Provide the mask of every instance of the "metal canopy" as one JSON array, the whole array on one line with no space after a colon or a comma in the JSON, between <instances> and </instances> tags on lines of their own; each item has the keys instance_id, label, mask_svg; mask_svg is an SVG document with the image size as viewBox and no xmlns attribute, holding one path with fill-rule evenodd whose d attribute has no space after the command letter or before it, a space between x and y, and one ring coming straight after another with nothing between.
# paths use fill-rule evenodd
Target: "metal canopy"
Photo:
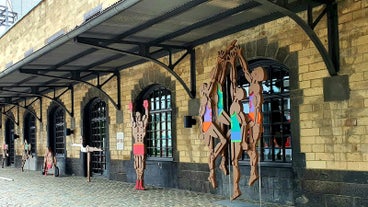
<instances>
[{"instance_id":1,"label":"metal canopy","mask_svg":"<svg viewBox=\"0 0 368 207\"><path fill-rule=\"evenodd\" d=\"M0 75L0 105L16 105L27 108L26 100L47 98L53 100L62 105L59 101L60 96L70 91L72 100L74 102L73 86L79 83L85 83L100 90L105 94L102 86L112 79L117 80L117 97L108 96L117 109L121 109L120 100L120 70L148 61L153 61L171 73L181 84L192 99L195 95L195 58L194 47L221 37L243 30L286 16L296 16L296 12L304 11L313 12L313 7L323 4L328 6L334 4L334 1L322 0L307 1L295 0L234 0L230 1L216 0L211 1L199 0L123 0L106 9L101 11L67 34L60 32L49 39L51 42L39 50L32 53L3 71ZM190 69L191 77L189 85L175 72L175 67L185 56L190 56L191 65ZM315 22L312 15L308 15L308 21L296 20L319 47L318 38L314 40L312 23L314 26L320 17ZM320 52L329 68L330 74L334 75L336 63L331 63L331 59L323 47ZM172 54L183 50L183 56L178 59L173 59ZM165 56L169 57L169 64L162 63L157 59ZM61 94L55 93L50 97L43 94L63 89ZM108 75L108 80L101 81L100 76ZM72 117L74 106L67 111ZM90 80L96 80L97 84L90 84Z\"/></svg>"}]
</instances>

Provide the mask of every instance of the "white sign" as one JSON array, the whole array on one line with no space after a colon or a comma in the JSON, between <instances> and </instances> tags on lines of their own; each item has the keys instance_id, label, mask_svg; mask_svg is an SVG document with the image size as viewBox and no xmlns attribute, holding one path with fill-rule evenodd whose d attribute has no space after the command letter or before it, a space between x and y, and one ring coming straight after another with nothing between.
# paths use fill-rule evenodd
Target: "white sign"
<instances>
[{"instance_id":1,"label":"white sign","mask_svg":"<svg viewBox=\"0 0 368 207\"><path fill-rule=\"evenodd\" d=\"M124 133L122 132L117 132L117 150L123 150L124 148L124 141L123 143L124 139Z\"/></svg>"}]
</instances>

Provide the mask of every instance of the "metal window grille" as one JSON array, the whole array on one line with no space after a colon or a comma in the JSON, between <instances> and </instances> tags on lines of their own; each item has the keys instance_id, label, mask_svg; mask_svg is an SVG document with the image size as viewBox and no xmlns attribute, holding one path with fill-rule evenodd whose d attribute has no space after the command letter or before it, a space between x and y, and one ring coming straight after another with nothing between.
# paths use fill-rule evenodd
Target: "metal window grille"
<instances>
[{"instance_id":1,"label":"metal window grille","mask_svg":"<svg viewBox=\"0 0 368 207\"><path fill-rule=\"evenodd\" d=\"M63 109L59 107L60 108L56 109L54 116L55 129L54 134L55 132L55 154L65 154L65 113Z\"/></svg>"},{"instance_id":2,"label":"metal window grille","mask_svg":"<svg viewBox=\"0 0 368 207\"><path fill-rule=\"evenodd\" d=\"M93 152L91 155L91 168L93 173L103 174L104 170L106 170L106 166L105 141L107 134L106 129L107 131L106 108L106 103L100 99L95 99L91 105L90 110L90 114L91 118L90 127L91 132L90 133L91 136L89 146L96 147L104 150L100 152Z\"/></svg>"},{"instance_id":3,"label":"metal window grille","mask_svg":"<svg viewBox=\"0 0 368 207\"><path fill-rule=\"evenodd\" d=\"M146 138L147 156L150 157L169 158L173 157L173 152L172 129L172 107L171 103L172 99L171 95L171 91L167 90L166 88L157 86L152 86L157 88L149 91L151 91L147 98L150 102L150 116L148 124Z\"/></svg>"}]
</instances>

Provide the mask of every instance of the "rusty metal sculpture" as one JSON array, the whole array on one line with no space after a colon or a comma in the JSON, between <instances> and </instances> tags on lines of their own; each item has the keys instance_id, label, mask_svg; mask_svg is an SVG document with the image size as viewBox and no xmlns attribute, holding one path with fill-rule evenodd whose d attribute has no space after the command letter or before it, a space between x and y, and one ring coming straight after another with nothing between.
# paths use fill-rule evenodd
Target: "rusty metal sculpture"
<instances>
[{"instance_id":1,"label":"rusty metal sculpture","mask_svg":"<svg viewBox=\"0 0 368 207\"><path fill-rule=\"evenodd\" d=\"M4 166L6 163L6 158L9 156L8 151L8 146L5 142L2 146L2 168L4 168Z\"/></svg>"},{"instance_id":2,"label":"rusty metal sculpture","mask_svg":"<svg viewBox=\"0 0 368 207\"><path fill-rule=\"evenodd\" d=\"M256 146L261 136L263 129L263 115L262 111L263 97L263 89L261 83L268 78L267 77L264 69L260 67L255 68L252 72L250 72L247 63L245 59L242 55L242 49L238 46L233 49L237 52L240 63L246 79L249 83L249 111L248 116L250 120L249 126L250 130L249 148L247 152L250 158L250 162L251 168L250 178L248 184L251 185L258 179L259 175L257 170L258 158L259 158Z\"/></svg>"},{"instance_id":3,"label":"rusty metal sculpture","mask_svg":"<svg viewBox=\"0 0 368 207\"><path fill-rule=\"evenodd\" d=\"M260 84L266 78L265 73L263 68L257 68L250 73L246 61L242 54L242 49L236 43L236 39L224 50L219 51L216 66L211 73L211 79L209 83L203 83L201 90L201 100L199 113L201 117L200 121L202 138L209 148L209 163L210 174L208 179L215 189L217 186L215 175L215 161L219 154L223 155L220 168L227 176L228 170L225 164L227 144L231 142L231 160L233 168L233 191L232 200L238 198L241 194L239 187L240 173L238 162L243 151L246 150L250 157L251 170L251 174L248 185L252 185L259 177L257 169L258 159L258 153L256 147L262 131L262 112L261 110L263 101L262 94L262 88ZM243 102L246 96L246 91L237 85L237 69L236 64L238 60L249 83L249 113L247 116L243 111ZM228 110L230 115L229 117L224 106L224 96L222 89L225 85L225 80L227 75L229 75L230 85L230 98L232 102ZM214 147L214 142L213 138L217 138L220 142ZM224 125L228 125L230 129L225 128Z\"/></svg>"},{"instance_id":4,"label":"rusty metal sculpture","mask_svg":"<svg viewBox=\"0 0 368 207\"><path fill-rule=\"evenodd\" d=\"M87 153L87 182L91 182L91 153L95 152L99 152L104 151L100 148L94 147L88 146L90 145L83 146L83 138L81 135L80 140L80 144L73 143L72 146L75 146L80 147L81 152L83 153Z\"/></svg>"},{"instance_id":5,"label":"rusty metal sculpture","mask_svg":"<svg viewBox=\"0 0 368 207\"><path fill-rule=\"evenodd\" d=\"M132 134L134 139L133 149L134 161L134 169L135 167L137 177L135 189L140 190L145 190L144 185L143 178L144 180L145 160L145 151L144 138L146 134L146 130L148 122L148 101L144 99L143 106L145 110L145 114L142 116L140 112L136 112L135 120L134 121L133 112L133 105L131 102L129 105L129 109L131 112Z\"/></svg>"},{"instance_id":6,"label":"rusty metal sculpture","mask_svg":"<svg viewBox=\"0 0 368 207\"><path fill-rule=\"evenodd\" d=\"M227 72L227 65L228 61L227 59L231 49L235 46L235 41L224 51L219 51L217 59L217 65L212 71L212 76L209 84L205 83L202 85L201 92L202 97L200 103L199 115L201 116L200 122L202 134L201 135L203 140L204 140L210 151L209 156L209 163L210 174L208 178L213 188L217 188L217 183L215 173L215 161L218 156L221 155L222 159L220 167L224 174L228 176L228 169L226 165L227 158L226 153L229 138L224 133L224 125L230 125L230 118L224 107L223 88L224 83ZM219 139L219 142L214 146L214 139ZM234 75L234 71L230 70L231 77Z\"/></svg>"},{"instance_id":7,"label":"rusty metal sculpture","mask_svg":"<svg viewBox=\"0 0 368 207\"><path fill-rule=\"evenodd\" d=\"M49 170L54 166L56 166L57 162L56 157L55 157L53 152L52 151L51 147L48 147L48 148L44 157L43 170L43 174L46 176L47 175Z\"/></svg>"},{"instance_id":8,"label":"rusty metal sculpture","mask_svg":"<svg viewBox=\"0 0 368 207\"><path fill-rule=\"evenodd\" d=\"M31 155L31 145L29 144L28 143L26 139L24 142L24 150L22 156L22 158L21 171L24 172L24 167L26 162L29 158Z\"/></svg>"}]
</instances>

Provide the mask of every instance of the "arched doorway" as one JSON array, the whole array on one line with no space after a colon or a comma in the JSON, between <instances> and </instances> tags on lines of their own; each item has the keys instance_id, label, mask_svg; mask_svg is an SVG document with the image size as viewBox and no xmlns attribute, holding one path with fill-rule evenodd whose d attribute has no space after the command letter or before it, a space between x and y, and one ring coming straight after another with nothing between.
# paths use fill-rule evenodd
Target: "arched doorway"
<instances>
[{"instance_id":1,"label":"arched doorway","mask_svg":"<svg viewBox=\"0 0 368 207\"><path fill-rule=\"evenodd\" d=\"M108 172L107 168L109 147L108 146L108 137L107 114L107 106L105 101L99 98L94 98L87 104L84 110L83 129L83 144L84 146L88 145L94 147L100 148L104 151L91 152L91 175L96 176L100 175L107 176ZM85 177L87 171L85 168L84 170ZM83 167L86 168L86 162Z\"/></svg>"},{"instance_id":2,"label":"arched doorway","mask_svg":"<svg viewBox=\"0 0 368 207\"><path fill-rule=\"evenodd\" d=\"M35 116L30 113L26 113L25 118L24 116L23 137L23 144L26 140L31 147L31 156L30 156L25 164L24 169L35 170L36 170L36 159L37 161L36 154L36 120Z\"/></svg>"},{"instance_id":3,"label":"arched doorway","mask_svg":"<svg viewBox=\"0 0 368 207\"><path fill-rule=\"evenodd\" d=\"M48 148L49 146L56 157L57 161L57 165L59 168L59 174L61 175L65 175L66 165L66 156L65 139L66 135L65 118L65 111L62 107L58 106L53 106L49 112L48 117Z\"/></svg>"},{"instance_id":4,"label":"arched doorway","mask_svg":"<svg viewBox=\"0 0 368 207\"><path fill-rule=\"evenodd\" d=\"M14 131L14 122L9 118L8 118L5 123L5 142L8 146L8 152L9 156L7 158L6 162L6 166L14 166L15 162L15 156L14 137L15 132Z\"/></svg>"}]
</instances>

